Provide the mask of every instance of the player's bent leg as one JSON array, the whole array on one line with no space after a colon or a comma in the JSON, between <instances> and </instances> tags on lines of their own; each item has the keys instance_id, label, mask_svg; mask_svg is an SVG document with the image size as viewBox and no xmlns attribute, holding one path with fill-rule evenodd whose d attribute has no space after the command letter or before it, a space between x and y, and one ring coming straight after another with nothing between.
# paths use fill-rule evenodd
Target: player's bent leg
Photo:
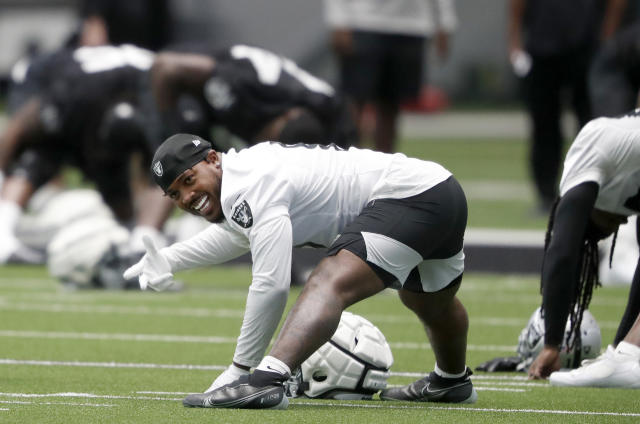
<instances>
[{"instance_id":1,"label":"player's bent leg","mask_svg":"<svg viewBox=\"0 0 640 424\"><path fill-rule=\"evenodd\" d=\"M325 257L312 273L288 316L268 358L293 370L321 346L330 339L336 330L343 310L350 305L379 292L385 288L384 284L371 268L359 257L343 248L334 256ZM262 364L252 374L242 377L234 382L208 393L188 395L183 401L183 405L193 407L234 408L251 409L255 408L274 409L285 409L288 404L283 383L290 376L277 372L270 372L262 369Z\"/></svg>"},{"instance_id":2,"label":"player's bent leg","mask_svg":"<svg viewBox=\"0 0 640 424\"><path fill-rule=\"evenodd\" d=\"M337 328L342 311L351 305L383 290L385 286L375 272L360 258L351 252L343 249L335 255L324 258L312 273L303 290L289 314L272 349L270 354L287 364L292 369L296 368L331 337Z\"/></svg>"},{"instance_id":3,"label":"player's bent leg","mask_svg":"<svg viewBox=\"0 0 640 424\"><path fill-rule=\"evenodd\" d=\"M468 318L465 308L455 295L460 286L461 278L460 276L447 287L437 292L427 293L419 293L401 289L399 295L403 303L416 314L422 323L431 343L438 366L447 373L459 373L465 370L465 365L468 325Z\"/></svg>"},{"instance_id":4,"label":"player's bent leg","mask_svg":"<svg viewBox=\"0 0 640 424\"><path fill-rule=\"evenodd\" d=\"M398 292L404 304L416 314L424 325L436 358L436 370L425 377L403 387L391 388L382 391L380 396L382 400L392 400L433 402L474 403L477 399L477 395L470 378L471 372L465 365L468 324L468 317L465 309L461 303L455 296L460 284L460 276L447 287L440 291L432 293L421 293L411 292L403 289Z\"/></svg>"}]
</instances>

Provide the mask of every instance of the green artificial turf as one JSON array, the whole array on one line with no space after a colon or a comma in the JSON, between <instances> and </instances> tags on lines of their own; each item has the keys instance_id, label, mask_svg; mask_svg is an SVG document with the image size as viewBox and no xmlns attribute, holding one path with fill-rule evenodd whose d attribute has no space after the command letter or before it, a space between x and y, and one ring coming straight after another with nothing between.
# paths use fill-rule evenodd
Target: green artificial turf
<instances>
[{"instance_id":1,"label":"green artificial turf","mask_svg":"<svg viewBox=\"0 0 640 424\"><path fill-rule=\"evenodd\" d=\"M287 411L204 410L183 408L181 400L187 393L202 391L231 360L250 279L249 266L216 267L180 273L176 276L185 283L185 290L173 294L133 291L65 290L40 267L0 266L0 423L205 423L217 422L250 423L557 423L640 422L640 405L636 390L553 388L545 381L527 381L522 373L476 374L472 377L480 398L474 405L418 404L396 402L293 399ZM519 333L540 301L537 278L508 275L467 274L459 295L470 316L468 363L471 368L492 357L514 355ZM405 384L433 369L434 359L421 326L392 291L386 291L348 309L369 319L383 331L392 348L395 360L389 385ZM606 287L596 290L591 308L602 329L603 347L611 341L626 300L628 287ZM292 288L289 307L300 289Z\"/></svg>"}]
</instances>

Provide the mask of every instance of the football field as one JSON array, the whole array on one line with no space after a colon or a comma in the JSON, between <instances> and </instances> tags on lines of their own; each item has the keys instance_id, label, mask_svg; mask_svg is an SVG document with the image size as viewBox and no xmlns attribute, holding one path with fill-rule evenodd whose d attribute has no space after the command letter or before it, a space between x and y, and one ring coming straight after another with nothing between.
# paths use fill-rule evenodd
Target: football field
<instances>
[{"instance_id":1,"label":"football field","mask_svg":"<svg viewBox=\"0 0 640 424\"><path fill-rule=\"evenodd\" d=\"M230 363L241 321L250 275L248 266L214 267L177 274L186 289L172 293L96 291L66 291L40 267L9 266L0 269L0 423L176 423L180 422L313 423L558 423L640 423L640 394L637 390L552 388L546 381L528 381L522 373L475 373L472 378L480 399L474 405L422 404L396 402L293 399L287 411L267 411L188 409L180 402L186 394L205 390L217 374ZM492 357L514 355L518 335L540 300L536 277L471 274L466 275L459 295L470 315L468 363L471 368ZM380 327L390 344L395 359L388 384L405 385L433 369L433 355L419 322L404 308L394 292L388 291L349 308ZM602 328L603 346L611 341L626 301L627 287L605 287L597 290L590 308ZM300 289L292 288L289 307Z\"/></svg>"}]
</instances>

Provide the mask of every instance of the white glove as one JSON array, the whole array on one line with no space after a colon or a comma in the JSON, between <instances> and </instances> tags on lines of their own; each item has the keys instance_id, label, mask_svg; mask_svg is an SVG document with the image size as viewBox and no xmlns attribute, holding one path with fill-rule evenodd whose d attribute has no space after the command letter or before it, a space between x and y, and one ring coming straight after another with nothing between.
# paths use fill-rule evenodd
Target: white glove
<instances>
[{"instance_id":1,"label":"white glove","mask_svg":"<svg viewBox=\"0 0 640 424\"><path fill-rule=\"evenodd\" d=\"M123 276L126 281L137 276L139 279L140 289L145 290L149 287L154 290L158 291L162 291L173 285L173 276L170 265L166 258L158 251L152 239L147 236L143 236L143 242L147 253L140 261L124 271Z\"/></svg>"},{"instance_id":2,"label":"white glove","mask_svg":"<svg viewBox=\"0 0 640 424\"><path fill-rule=\"evenodd\" d=\"M532 59L530 55L525 51L521 50L516 50L511 53L510 57L510 61L512 66L513 71L515 75L521 78L527 75L531 69L532 65Z\"/></svg>"},{"instance_id":3,"label":"white glove","mask_svg":"<svg viewBox=\"0 0 640 424\"><path fill-rule=\"evenodd\" d=\"M22 214L22 210L18 204L11 201L0 200L0 264L4 264L18 251L21 246L21 244L15 235L15 228Z\"/></svg>"},{"instance_id":4,"label":"white glove","mask_svg":"<svg viewBox=\"0 0 640 424\"><path fill-rule=\"evenodd\" d=\"M17 238L11 234L0 234L0 264L4 264L8 262L10 258L14 255L19 248L20 247L20 243Z\"/></svg>"},{"instance_id":5,"label":"white glove","mask_svg":"<svg viewBox=\"0 0 640 424\"><path fill-rule=\"evenodd\" d=\"M226 370L217 377L211 385L205 392L206 393L214 390L230 383L236 380L242 376L250 374L250 371L240 368L233 364L231 364Z\"/></svg>"}]
</instances>

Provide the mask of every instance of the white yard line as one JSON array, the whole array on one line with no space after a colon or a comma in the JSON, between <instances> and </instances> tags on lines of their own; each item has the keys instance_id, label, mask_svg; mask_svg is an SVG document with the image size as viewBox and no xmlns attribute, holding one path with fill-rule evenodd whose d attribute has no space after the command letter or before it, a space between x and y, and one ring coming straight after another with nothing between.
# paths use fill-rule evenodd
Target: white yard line
<instances>
[{"instance_id":1,"label":"white yard line","mask_svg":"<svg viewBox=\"0 0 640 424\"><path fill-rule=\"evenodd\" d=\"M474 388L478 391L488 391L509 392L513 392L518 393L527 392L531 389L509 388L486 386L478 385L474 384ZM388 385L387 387L391 388L396 387L403 387L400 385Z\"/></svg>"},{"instance_id":2,"label":"white yard line","mask_svg":"<svg viewBox=\"0 0 640 424\"><path fill-rule=\"evenodd\" d=\"M359 404L315 402L301 401L297 401L293 399L290 404L295 405L320 406L335 407L347 407L370 408L393 409L422 409L445 410L456 410L486 412L509 413L549 414L572 415L603 416L640 417L640 413L626 412L610 412L588 411L556 410L534 409L518 409L484 408L462 407L417 406L407 406L380 404Z\"/></svg>"},{"instance_id":3,"label":"white yard line","mask_svg":"<svg viewBox=\"0 0 640 424\"><path fill-rule=\"evenodd\" d=\"M132 306L134 307L122 306L86 305L61 303L49 304L27 303L14 303L10 302L5 299L0 299L0 310L36 311L58 313L115 314L150 315L175 316L208 317L227 318L241 318L244 310L236 309L191 308L158 308L142 306Z\"/></svg>"},{"instance_id":4,"label":"white yard line","mask_svg":"<svg viewBox=\"0 0 640 424\"><path fill-rule=\"evenodd\" d=\"M199 370L224 370L229 366L217 365L203 365L181 364L164 364L142 363L97 362L63 361L29 360L23 360L4 358L0 358L0 365L20 365L43 366L58 366L81 367L116 368L164 369Z\"/></svg>"},{"instance_id":5,"label":"white yard line","mask_svg":"<svg viewBox=\"0 0 640 424\"><path fill-rule=\"evenodd\" d=\"M114 368L149 369L171 369L194 370L223 370L228 367L224 365L208 365L174 364L136 363L102 362L61 361L39 360L25 360L6 358L0 358L0 365L48 366L53 367L57 366L80 367ZM523 387L532 387L536 386L543 387L548 385L545 383L533 383L528 381L526 375L511 375L510 374L493 376L483 375L476 375L472 376L473 380L479 382L487 381L489 385L498 386L503 385ZM425 372L407 372L391 371L389 375L399 377L423 377Z\"/></svg>"},{"instance_id":6,"label":"white yard line","mask_svg":"<svg viewBox=\"0 0 640 424\"><path fill-rule=\"evenodd\" d=\"M51 402L29 401L17 401L19 400L11 401L6 401L0 400L0 404L8 404L29 405L33 404L42 405L52 405L59 406L57 405L66 406L77 406L100 407L114 407L118 405L113 404L99 404L87 403L65 402Z\"/></svg>"},{"instance_id":7,"label":"white yard line","mask_svg":"<svg viewBox=\"0 0 640 424\"><path fill-rule=\"evenodd\" d=\"M134 393L138 394L142 394L161 395L178 395L185 396L193 393L191 392L173 392L153 391L137 391Z\"/></svg>"},{"instance_id":8,"label":"white yard line","mask_svg":"<svg viewBox=\"0 0 640 424\"><path fill-rule=\"evenodd\" d=\"M100 395L89 393L77 393L73 392L55 393L44 393L40 394L30 393L8 393L0 392L0 397L34 398L48 398L52 397L73 398L85 398L108 399L142 400L159 400L163 401L170 400L182 400L182 398L172 398L152 396L133 396L111 395Z\"/></svg>"},{"instance_id":9,"label":"white yard line","mask_svg":"<svg viewBox=\"0 0 640 424\"><path fill-rule=\"evenodd\" d=\"M486 352L484 351L497 352L512 352L515 354L516 349L516 345L480 345L470 344L466 346L468 351L479 351ZM390 347L393 349L422 350L431 349L430 343L404 342L389 342Z\"/></svg>"},{"instance_id":10,"label":"white yard line","mask_svg":"<svg viewBox=\"0 0 640 424\"><path fill-rule=\"evenodd\" d=\"M640 417L640 413L630 412L612 412L590 411L535 409L499 408L489 408L429 406L425 405L408 406L402 405L394 405L387 403L342 403L319 401L321 402L312 402L303 400L291 399L291 406L311 406L369 408L382 409L412 409L416 410L423 409L479 412L504 413L565 415L603 416L616 417ZM127 400L142 400L179 401L182 398L175 398L150 396L97 395L89 393L60 393L38 394L16 393L0 393L0 396L20 398L47 398L52 397ZM110 404L72 403L52 402L4 401L0 400L0 403L19 404L59 405L112 407L117 405ZM183 394L176 392L136 392L138 393L161 394Z\"/></svg>"},{"instance_id":11,"label":"white yard line","mask_svg":"<svg viewBox=\"0 0 640 424\"><path fill-rule=\"evenodd\" d=\"M239 309L193 308L174 308L160 307L95 305L64 303L44 303L12 302L0 296L0 310L31 311L58 313L69 313L141 315L183 316L188 317L211 317L235 319L242 318L244 311ZM510 327L524 327L527 322L527 317L519 318L475 317L471 317L471 325L503 326ZM376 324L386 323L391 324L397 324L418 323L413 316L391 315L381 315L371 314L366 317ZM619 323L611 321L602 321L598 323L601 328L616 329Z\"/></svg>"},{"instance_id":12,"label":"white yard line","mask_svg":"<svg viewBox=\"0 0 640 424\"><path fill-rule=\"evenodd\" d=\"M70 339L93 340L111 340L145 342L186 343L230 344L237 343L237 338L226 337L183 335L141 334L115 333L62 332L38 331L10 330L0 330L0 337L46 339ZM477 345L471 344L467 346L467 350L471 351L508 352L515 352L516 345ZM392 349L425 350L431 349L430 344L426 343L404 342L390 342L389 344Z\"/></svg>"},{"instance_id":13,"label":"white yard line","mask_svg":"<svg viewBox=\"0 0 640 424\"><path fill-rule=\"evenodd\" d=\"M53 339L72 339L95 340L110 340L129 341L152 342L189 343L235 344L238 338L225 337L203 336L193 336L150 334L133 334L111 333L57 332L29 331L0 330L0 337L30 338Z\"/></svg>"}]
</instances>

